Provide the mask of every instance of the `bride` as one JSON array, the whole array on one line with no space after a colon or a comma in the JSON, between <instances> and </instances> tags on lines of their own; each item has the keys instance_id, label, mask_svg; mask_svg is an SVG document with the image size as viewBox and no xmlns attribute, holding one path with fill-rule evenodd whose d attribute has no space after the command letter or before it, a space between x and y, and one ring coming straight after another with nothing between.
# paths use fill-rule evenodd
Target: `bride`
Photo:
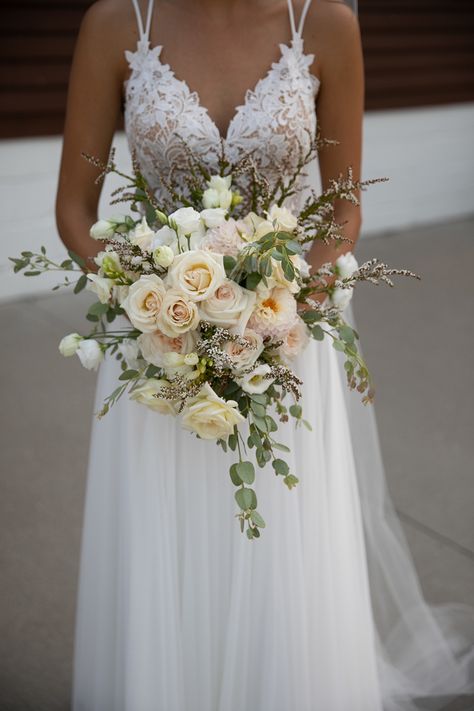
<instances>
[{"instance_id":1,"label":"bride","mask_svg":"<svg viewBox=\"0 0 474 711\"><path fill-rule=\"evenodd\" d=\"M448 695L472 691L472 615L462 607L430 608L422 598L416 575L386 491L373 414L353 393L347 395L339 356L327 342L312 342L300 358L296 370L304 382L303 405L313 432L284 428L300 483L291 493L276 485L269 471L260 472L259 491L269 530L259 541L249 542L233 521L234 501L227 479L227 458L221 451L181 430L175 422L124 398L101 421L94 420L90 453L77 614L73 702L74 711L406 711L417 708L420 697L432 697L429 709L440 708ZM363 108L363 66L358 22L352 9L334 0L98 0L85 15L77 45L71 77L57 205L58 226L65 245L87 259L96 255L99 245L87 235L96 215L99 193L91 166L81 158L82 150L106 161L122 105L130 150L135 150L141 169L160 198L159 177L181 162L182 138L213 168L222 144L232 160L250 150L269 180L275 180L318 124L323 136L339 140L339 145L321 152L318 165L323 185L351 165L359 178ZM341 201L336 214L350 240L357 241L361 223L360 207ZM110 358L100 366L95 410L114 388L119 365ZM341 254L333 246L315 245L308 256L314 270Z\"/></svg>"}]
</instances>

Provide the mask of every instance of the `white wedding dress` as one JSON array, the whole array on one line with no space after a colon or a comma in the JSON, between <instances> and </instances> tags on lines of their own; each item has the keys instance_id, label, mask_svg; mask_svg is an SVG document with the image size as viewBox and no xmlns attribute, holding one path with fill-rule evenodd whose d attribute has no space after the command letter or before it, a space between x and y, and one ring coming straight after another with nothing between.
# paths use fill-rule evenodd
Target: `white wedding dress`
<instances>
[{"instance_id":1,"label":"white wedding dress","mask_svg":"<svg viewBox=\"0 0 474 711\"><path fill-rule=\"evenodd\" d=\"M270 470L258 470L256 486L260 509L268 524L259 541L250 541L240 533L228 468L230 458L212 443L201 441L181 429L177 421L123 398L101 421L94 420L90 455L77 615L73 702L74 711L381 711L406 711L417 708L416 698L472 691L472 648L474 620L469 610L459 607L432 610L423 600L411 560L386 491L372 410L360 403L360 395L347 392L341 360L329 341L311 343L295 367L304 382L302 407L314 431L282 425L282 438L291 448L290 465L301 481L291 493ZM153 0L144 26L135 0L141 38L136 52L126 54L132 71L126 86L126 129L130 145L151 185L183 157L182 137L213 169L220 147L219 131L197 95L160 60L161 47L150 48L148 40ZM290 0L291 44L280 44L280 57L236 110L223 144L231 160L250 150L270 180L296 160L299 146L307 144L316 129L315 100L319 82L310 72L313 57L303 52L303 12L297 29ZM114 387L120 367L112 357L100 366L95 412Z\"/></svg>"}]
</instances>

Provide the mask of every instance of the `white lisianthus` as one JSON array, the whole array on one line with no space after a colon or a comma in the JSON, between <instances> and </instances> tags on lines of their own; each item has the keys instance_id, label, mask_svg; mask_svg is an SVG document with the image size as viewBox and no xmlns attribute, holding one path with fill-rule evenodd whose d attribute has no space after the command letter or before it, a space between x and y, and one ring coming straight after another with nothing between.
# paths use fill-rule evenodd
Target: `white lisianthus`
<instances>
[{"instance_id":1,"label":"white lisianthus","mask_svg":"<svg viewBox=\"0 0 474 711\"><path fill-rule=\"evenodd\" d=\"M123 268L120 261L119 255L113 250L106 249L106 251L100 251L93 261L101 268L101 275L111 278L115 278L123 274Z\"/></svg>"},{"instance_id":2,"label":"white lisianthus","mask_svg":"<svg viewBox=\"0 0 474 711\"><path fill-rule=\"evenodd\" d=\"M352 252L347 252L347 253L340 255L337 259L335 263L337 268L337 272L338 276L342 279L350 278L355 272L358 268L358 263L355 257Z\"/></svg>"},{"instance_id":3,"label":"white lisianthus","mask_svg":"<svg viewBox=\"0 0 474 711\"><path fill-rule=\"evenodd\" d=\"M106 240L113 236L115 232L123 233L128 231L125 217L121 215L117 215L106 220L101 219L92 225L89 233L92 238L96 240Z\"/></svg>"},{"instance_id":4,"label":"white lisianthus","mask_svg":"<svg viewBox=\"0 0 474 711\"><path fill-rule=\"evenodd\" d=\"M244 391L250 394L263 394L274 381L274 377L269 377L271 373L271 369L269 365L265 364L259 364L249 373L247 373L240 377L236 378L236 381Z\"/></svg>"},{"instance_id":5,"label":"white lisianthus","mask_svg":"<svg viewBox=\"0 0 474 711\"><path fill-rule=\"evenodd\" d=\"M115 231L115 224L109 220L105 220L101 219L93 224L90 229L90 237L96 240L105 240L111 238Z\"/></svg>"},{"instance_id":6,"label":"white lisianthus","mask_svg":"<svg viewBox=\"0 0 474 711\"><path fill-rule=\"evenodd\" d=\"M89 370L96 370L103 359L104 355L99 343L93 339L82 339L80 342L76 352L83 366Z\"/></svg>"},{"instance_id":7,"label":"white lisianthus","mask_svg":"<svg viewBox=\"0 0 474 711\"><path fill-rule=\"evenodd\" d=\"M282 262L271 257L272 271L271 277L267 279L267 283L268 287L281 286L287 288L293 295L299 292L301 288L298 282L295 273L295 278L290 282L285 276L282 266ZM290 260L294 265L297 270L299 262L295 259L299 255L291 255ZM263 287L260 281L259 290Z\"/></svg>"},{"instance_id":8,"label":"white lisianthus","mask_svg":"<svg viewBox=\"0 0 474 711\"><path fill-rule=\"evenodd\" d=\"M155 233L149 226L145 216L142 219L129 234L129 239L132 244L139 246L142 251L151 251L152 244L155 237Z\"/></svg>"},{"instance_id":9,"label":"white lisianthus","mask_svg":"<svg viewBox=\"0 0 474 711\"><path fill-rule=\"evenodd\" d=\"M281 287L277 287L270 290L258 292L257 301L252 315L249 321L249 327L259 333L263 338L268 337L275 341L285 337L290 330L294 322L297 312L297 304L295 299L288 289Z\"/></svg>"},{"instance_id":10,"label":"white lisianthus","mask_svg":"<svg viewBox=\"0 0 474 711\"><path fill-rule=\"evenodd\" d=\"M186 355L171 351L163 354L163 368L167 377L172 378L178 375L190 379L198 376L199 372L193 369L193 368L186 360Z\"/></svg>"},{"instance_id":11,"label":"white lisianthus","mask_svg":"<svg viewBox=\"0 0 474 711\"><path fill-rule=\"evenodd\" d=\"M172 337L167 336L159 330L149 333L144 333L139 336L137 340L143 357L147 362L159 367L165 367L164 355L170 352L174 352L182 354L187 354L193 351L196 343L197 337L195 332L189 331L181 335ZM192 366L192 363L187 364Z\"/></svg>"},{"instance_id":12,"label":"white lisianthus","mask_svg":"<svg viewBox=\"0 0 474 711\"><path fill-rule=\"evenodd\" d=\"M168 386L169 382L163 379L148 378L143 385L134 388L130 395L130 399L144 405L161 414L165 414L176 415L177 413L175 402L158 397L164 387Z\"/></svg>"},{"instance_id":13,"label":"white lisianthus","mask_svg":"<svg viewBox=\"0 0 474 711\"><path fill-rule=\"evenodd\" d=\"M214 208L210 208L202 210L200 214L202 219L204 223L207 228L214 228L226 222L226 218L227 212L225 209L218 207Z\"/></svg>"},{"instance_id":14,"label":"white lisianthus","mask_svg":"<svg viewBox=\"0 0 474 711\"><path fill-rule=\"evenodd\" d=\"M244 370L254 364L264 349L263 339L259 334L251 329L247 328L244 333L242 338L249 344L249 348L236 341L226 341L223 347L223 351L228 355L232 362L232 369L234 373Z\"/></svg>"},{"instance_id":15,"label":"white lisianthus","mask_svg":"<svg viewBox=\"0 0 474 711\"><path fill-rule=\"evenodd\" d=\"M194 233L201 231L203 226L201 219L200 213L191 207L182 207L175 211L169 215L169 220L171 223L176 225L179 236L188 236Z\"/></svg>"},{"instance_id":16,"label":"white lisianthus","mask_svg":"<svg viewBox=\"0 0 474 711\"><path fill-rule=\"evenodd\" d=\"M222 255L215 254L200 250L178 254L169 270L167 281L170 286L180 289L191 301L201 301L209 298L226 279Z\"/></svg>"},{"instance_id":17,"label":"white lisianthus","mask_svg":"<svg viewBox=\"0 0 474 711\"><path fill-rule=\"evenodd\" d=\"M219 397L207 382L205 383L197 396L189 400L183 411L182 421L183 427L196 433L203 439L218 439L225 438L234 432L234 427L245 421L239 410L235 401L227 401Z\"/></svg>"},{"instance_id":18,"label":"white lisianthus","mask_svg":"<svg viewBox=\"0 0 474 711\"><path fill-rule=\"evenodd\" d=\"M157 247L153 249L153 260L156 266L160 267L167 268L171 265L173 261L175 256L174 252L171 247L166 245L162 245Z\"/></svg>"},{"instance_id":19,"label":"white lisianthus","mask_svg":"<svg viewBox=\"0 0 474 711\"><path fill-rule=\"evenodd\" d=\"M280 207L276 205L272 205L270 209L267 213L268 220L275 224L276 229L291 233L297 228L297 217L285 207Z\"/></svg>"},{"instance_id":20,"label":"white lisianthus","mask_svg":"<svg viewBox=\"0 0 474 711\"><path fill-rule=\"evenodd\" d=\"M152 251L161 246L167 246L171 248L175 255L178 251L178 236L175 230L171 228L167 225L165 225L155 232L155 236L151 246Z\"/></svg>"},{"instance_id":21,"label":"white lisianthus","mask_svg":"<svg viewBox=\"0 0 474 711\"><path fill-rule=\"evenodd\" d=\"M232 328L235 333L243 334L253 309L256 300L256 296L255 292L245 289L232 280L226 279L215 291L212 296L200 303L200 312L202 318L210 323L221 327Z\"/></svg>"},{"instance_id":22,"label":"white lisianthus","mask_svg":"<svg viewBox=\"0 0 474 711\"><path fill-rule=\"evenodd\" d=\"M75 354L83 337L76 333L71 333L62 338L59 344L59 350L62 355L66 357L69 357Z\"/></svg>"},{"instance_id":23,"label":"white lisianthus","mask_svg":"<svg viewBox=\"0 0 474 711\"><path fill-rule=\"evenodd\" d=\"M312 265L308 263L304 257L300 255L294 255L290 258L295 267L299 272L302 278L308 278L312 269Z\"/></svg>"},{"instance_id":24,"label":"white lisianthus","mask_svg":"<svg viewBox=\"0 0 474 711\"><path fill-rule=\"evenodd\" d=\"M275 228L272 222L269 221L262 218L259 218L255 226L255 230L253 238L255 241L266 235L275 231Z\"/></svg>"},{"instance_id":25,"label":"white lisianthus","mask_svg":"<svg viewBox=\"0 0 474 711\"><path fill-rule=\"evenodd\" d=\"M297 316L294 323L285 338L282 344L277 351L281 358L287 363L299 355L309 342L308 328L302 319L298 316Z\"/></svg>"},{"instance_id":26,"label":"white lisianthus","mask_svg":"<svg viewBox=\"0 0 474 711\"><path fill-rule=\"evenodd\" d=\"M198 364L199 360L199 355L194 352L190 352L192 353L187 353L184 357L184 361L186 365L188 365L193 366Z\"/></svg>"},{"instance_id":27,"label":"white lisianthus","mask_svg":"<svg viewBox=\"0 0 474 711\"><path fill-rule=\"evenodd\" d=\"M213 175L208 182L208 187L217 191L230 190L232 182L232 175L223 176L217 175Z\"/></svg>"},{"instance_id":28,"label":"white lisianthus","mask_svg":"<svg viewBox=\"0 0 474 711\"><path fill-rule=\"evenodd\" d=\"M124 339L120 345L119 348L129 368L138 369L140 365L139 361L140 351L138 341L135 339Z\"/></svg>"},{"instance_id":29,"label":"white lisianthus","mask_svg":"<svg viewBox=\"0 0 474 711\"><path fill-rule=\"evenodd\" d=\"M166 292L163 282L157 275L152 274L142 276L129 287L128 295L121 304L133 325L139 330L143 332L150 332L156 330L157 326L157 321L161 308L162 302Z\"/></svg>"},{"instance_id":30,"label":"white lisianthus","mask_svg":"<svg viewBox=\"0 0 474 711\"><path fill-rule=\"evenodd\" d=\"M254 212L249 212L244 218L236 221L236 227L242 239L246 242L250 242L254 240L255 233L257 226L262 220L261 216L258 215Z\"/></svg>"},{"instance_id":31,"label":"white lisianthus","mask_svg":"<svg viewBox=\"0 0 474 711\"><path fill-rule=\"evenodd\" d=\"M330 296L331 305L335 306L341 310L345 309L351 300L353 295L353 287L346 288L336 287L332 292Z\"/></svg>"},{"instance_id":32,"label":"white lisianthus","mask_svg":"<svg viewBox=\"0 0 474 711\"><path fill-rule=\"evenodd\" d=\"M114 281L108 278L102 277L94 273L88 273L87 276L88 281L87 290L96 294L100 302L104 304L108 303L111 293L112 288L114 285Z\"/></svg>"},{"instance_id":33,"label":"white lisianthus","mask_svg":"<svg viewBox=\"0 0 474 711\"><path fill-rule=\"evenodd\" d=\"M233 256L237 256L245 244L237 227L235 221L231 218L214 228L208 231L201 244L201 249L219 254Z\"/></svg>"},{"instance_id":34,"label":"white lisianthus","mask_svg":"<svg viewBox=\"0 0 474 711\"><path fill-rule=\"evenodd\" d=\"M220 208L227 210L232 205L233 195L232 191L230 189L232 181L232 176L227 176L223 177L215 174L208 182L208 189L204 191L202 201L205 209Z\"/></svg>"},{"instance_id":35,"label":"white lisianthus","mask_svg":"<svg viewBox=\"0 0 474 711\"><path fill-rule=\"evenodd\" d=\"M128 295L129 289L129 285L114 285L112 288L112 298L119 304L123 304Z\"/></svg>"},{"instance_id":36,"label":"white lisianthus","mask_svg":"<svg viewBox=\"0 0 474 711\"><path fill-rule=\"evenodd\" d=\"M200 318L198 309L195 302L189 298L187 294L179 289L173 288L166 291L162 301L161 309L156 322L157 328L171 338L196 329L199 323Z\"/></svg>"}]
</instances>

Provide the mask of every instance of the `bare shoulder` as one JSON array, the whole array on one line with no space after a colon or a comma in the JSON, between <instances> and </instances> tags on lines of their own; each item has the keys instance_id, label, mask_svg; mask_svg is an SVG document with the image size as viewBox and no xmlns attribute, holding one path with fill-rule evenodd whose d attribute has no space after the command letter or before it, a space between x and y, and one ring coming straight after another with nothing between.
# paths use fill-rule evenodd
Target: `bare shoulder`
<instances>
[{"instance_id":1,"label":"bare shoulder","mask_svg":"<svg viewBox=\"0 0 474 711\"><path fill-rule=\"evenodd\" d=\"M96 0L88 9L83 17L80 33L84 41L93 43L96 47L109 48L111 54L123 53L124 49L134 49L138 38L137 22L132 0ZM139 5L143 4L142 0L139 0Z\"/></svg>"},{"instance_id":2,"label":"bare shoulder","mask_svg":"<svg viewBox=\"0 0 474 711\"><path fill-rule=\"evenodd\" d=\"M310 6L304 28L305 43L308 50L315 54L320 67L327 61L341 60L351 55L360 54L360 31L358 19L353 10L342 0L313 0Z\"/></svg>"}]
</instances>

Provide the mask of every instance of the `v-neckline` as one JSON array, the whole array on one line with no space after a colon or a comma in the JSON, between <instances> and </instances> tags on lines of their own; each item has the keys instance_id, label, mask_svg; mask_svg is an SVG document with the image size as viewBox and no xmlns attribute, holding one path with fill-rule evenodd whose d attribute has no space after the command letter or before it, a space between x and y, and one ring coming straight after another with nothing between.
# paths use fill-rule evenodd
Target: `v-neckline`
<instances>
[{"instance_id":1,"label":"v-neckline","mask_svg":"<svg viewBox=\"0 0 474 711\"><path fill-rule=\"evenodd\" d=\"M216 122L211 115L209 110L202 102L198 91L191 89L187 81L177 76L170 64L162 62L160 55L164 46L160 44L150 47L150 41L144 37L139 39L137 43L137 48L134 52L126 51L127 59L144 51L149 55L154 56L158 64L169 73L171 79L184 88L187 93L195 99L197 107L202 111L220 142L226 145L229 140L234 123L238 120L240 113L248 106L248 97L257 93L259 89L281 65L285 57L285 50L294 51L298 47L303 58L312 57L314 62L314 55L303 53L303 37L296 32L288 43L278 43L280 55L277 60L273 61L264 75L258 79L253 88L246 89L243 102L235 107L224 136L221 132ZM320 84L318 77L312 75L315 81ZM124 83L126 87L130 77Z\"/></svg>"}]
</instances>

